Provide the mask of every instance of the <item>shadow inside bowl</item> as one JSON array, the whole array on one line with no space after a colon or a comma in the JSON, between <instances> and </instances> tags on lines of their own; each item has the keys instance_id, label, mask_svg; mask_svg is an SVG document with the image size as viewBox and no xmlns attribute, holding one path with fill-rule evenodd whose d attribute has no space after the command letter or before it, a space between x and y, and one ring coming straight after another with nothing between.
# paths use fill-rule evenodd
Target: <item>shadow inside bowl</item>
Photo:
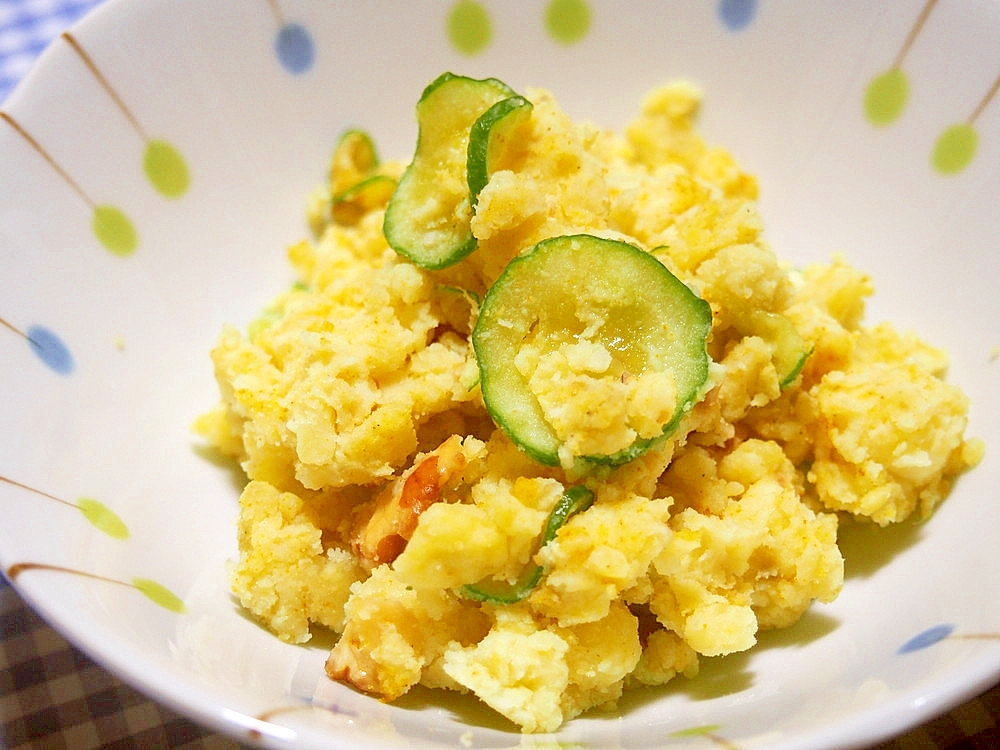
<instances>
[{"instance_id":1,"label":"shadow inside bowl","mask_svg":"<svg viewBox=\"0 0 1000 750\"><path fill-rule=\"evenodd\" d=\"M800 648L817 641L835 631L841 625L839 620L813 607L805 612L797 623L789 627L770 630L759 633L757 645L748 654L771 649Z\"/></svg>"},{"instance_id":2,"label":"shadow inside bowl","mask_svg":"<svg viewBox=\"0 0 1000 750\"><path fill-rule=\"evenodd\" d=\"M619 701L619 713L627 713L647 704L673 695L685 697L693 701L705 701L740 693L754 686L755 674L750 665L751 659L760 652L775 649L801 648L828 635L839 627L840 621L814 608L807 611L797 623L787 628L765 631L759 634L758 643L749 651L717 657L701 657L698 676L688 679L679 676L662 687L644 687L627 691Z\"/></svg>"},{"instance_id":3,"label":"shadow inside bowl","mask_svg":"<svg viewBox=\"0 0 1000 750\"><path fill-rule=\"evenodd\" d=\"M237 493L237 497L244 489L248 481L247 477L239 463L235 458L223 454L211 446L197 444L192 447L193 452L202 460L207 462L223 472L229 477L229 481Z\"/></svg>"},{"instance_id":4,"label":"shadow inside bowl","mask_svg":"<svg viewBox=\"0 0 1000 750\"><path fill-rule=\"evenodd\" d=\"M869 577L901 553L919 542L923 535L923 522L909 520L883 528L874 523L842 518L838 534L838 543L845 561L845 579Z\"/></svg>"},{"instance_id":5,"label":"shadow inside bowl","mask_svg":"<svg viewBox=\"0 0 1000 750\"><path fill-rule=\"evenodd\" d=\"M478 729L486 729L520 736L520 732L515 724L491 709L471 694L465 694L452 691L437 690L418 685L412 688L404 695L394 701L392 705L396 708L406 711L418 712L430 709L434 709L447 712L452 720L459 724Z\"/></svg>"}]
</instances>

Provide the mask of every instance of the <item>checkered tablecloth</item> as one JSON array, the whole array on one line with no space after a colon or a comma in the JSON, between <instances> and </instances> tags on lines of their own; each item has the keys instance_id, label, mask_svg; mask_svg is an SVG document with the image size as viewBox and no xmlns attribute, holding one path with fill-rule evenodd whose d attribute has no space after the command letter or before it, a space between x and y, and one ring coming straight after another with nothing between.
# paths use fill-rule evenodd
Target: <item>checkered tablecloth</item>
<instances>
[{"instance_id":1,"label":"checkered tablecloth","mask_svg":"<svg viewBox=\"0 0 1000 750\"><path fill-rule=\"evenodd\" d=\"M100 0L0 0L0 104L4 101L16 84L27 72L37 57L52 39L97 4Z\"/></svg>"},{"instance_id":2,"label":"checkered tablecloth","mask_svg":"<svg viewBox=\"0 0 1000 750\"><path fill-rule=\"evenodd\" d=\"M207 748L238 750L237 743L208 731L156 704L103 670L70 645L31 610L0 575L0 750L88 750L94 748ZM0 0L0 105L49 42L101 0ZM877 750L891 750L1000 748L1000 686L898 739L878 746Z\"/></svg>"},{"instance_id":3,"label":"checkered tablecloth","mask_svg":"<svg viewBox=\"0 0 1000 750\"><path fill-rule=\"evenodd\" d=\"M89 750L100 748L119 750L138 748L205 750L240 750L240 744L203 728L159 705L114 677L71 646L28 607L9 584L0 577L0 750Z\"/></svg>"}]
</instances>

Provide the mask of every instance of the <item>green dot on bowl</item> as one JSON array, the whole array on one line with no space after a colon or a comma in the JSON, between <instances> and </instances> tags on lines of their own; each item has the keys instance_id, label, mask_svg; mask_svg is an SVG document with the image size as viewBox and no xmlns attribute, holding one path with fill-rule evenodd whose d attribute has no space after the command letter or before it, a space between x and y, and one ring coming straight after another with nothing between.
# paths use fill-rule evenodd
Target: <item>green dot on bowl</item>
<instances>
[{"instance_id":1,"label":"green dot on bowl","mask_svg":"<svg viewBox=\"0 0 1000 750\"><path fill-rule=\"evenodd\" d=\"M719 730L722 726L718 724L711 724L709 725L701 725L673 732L668 736L677 738L686 737L692 737L709 735Z\"/></svg>"},{"instance_id":2,"label":"green dot on bowl","mask_svg":"<svg viewBox=\"0 0 1000 750\"><path fill-rule=\"evenodd\" d=\"M560 43L571 44L579 41L587 35L590 27L590 10L585 0L551 0L546 11L545 22L546 28L551 37Z\"/></svg>"},{"instance_id":3,"label":"green dot on bowl","mask_svg":"<svg viewBox=\"0 0 1000 750\"><path fill-rule=\"evenodd\" d=\"M122 211L115 207L107 205L99 205L94 208L92 223L92 229L98 240L107 250L116 255L124 257L132 254L138 246L138 236L132 223Z\"/></svg>"},{"instance_id":4,"label":"green dot on bowl","mask_svg":"<svg viewBox=\"0 0 1000 750\"><path fill-rule=\"evenodd\" d=\"M184 194L189 186L189 173L185 162L177 150L170 144L161 140L153 140L148 143L144 158L144 170L148 178L157 191L168 198L175 198Z\"/></svg>"},{"instance_id":5,"label":"green dot on bowl","mask_svg":"<svg viewBox=\"0 0 1000 750\"><path fill-rule=\"evenodd\" d=\"M448 17L447 28L448 36L453 46L461 53L471 56L480 53L489 45L492 35L492 28L490 16L482 4L473 0L459 0L453 6Z\"/></svg>"},{"instance_id":6,"label":"green dot on bowl","mask_svg":"<svg viewBox=\"0 0 1000 750\"><path fill-rule=\"evenodd\" d=\"M134 578L131 582L133 586L153 602L175 613L183 613L185 609L183 602L174 594L170 590L158 583L149 579L141 578Z\"/></svg>"},{"instance_id":7,"label":"green dot on bowl","mask_svg":"<svg viewBox=\"0 0 1000 750\"><path fill-rule=\"evenodd\" d=\"M978 144L978 136L972 125L965 123L959 123L948 128L938 137L932 155L932 163L935 170L944 175L950 175L955 174L965 169L975 156Z\"/></svg>"},{"instance_id":8,"label":"green dot on bowl","mask_svg":"<svg viewBox=\"0 0 1000 750\"><path fill-rule=\"evenodd\" d=\"M129 535L128 528L121 518L102 503L92 498L79 498L76 504L86 519L99 530L116 539L126 539Z\"/></svg>"},{"instance_id":9,"label":"green dot on bowl","mask_svg":"<svg viewBox=\"0 0 1000 750\"><path fill-rule=\"evenodd\" d=\"M904 109L908 95L908 83L905 73L896 67L875 77L870 83L867 89L864 102L864 108L866 116L870 123L877 126L884 126L890 124L898 118Z\"/></svg>"}]
</instances>

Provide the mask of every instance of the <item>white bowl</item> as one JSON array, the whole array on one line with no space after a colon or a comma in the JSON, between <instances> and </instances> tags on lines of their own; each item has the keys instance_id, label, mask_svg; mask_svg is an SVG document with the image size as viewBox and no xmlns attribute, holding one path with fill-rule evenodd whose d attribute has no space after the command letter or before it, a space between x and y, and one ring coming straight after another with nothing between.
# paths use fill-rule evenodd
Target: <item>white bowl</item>
<instances>
[{"instance_id":1,"label":"white bowl","mask_svg":"<svg viewBox=\"0 0 1000 750\"><path fill-rule=\"evenodd\" d=\"M56 42L4 106L0 132L0 446L0 563L23 595L76 645L125 679L170 706L241 740L282 748L439 747L709 747L846 748L885 739L968 699L1000 678L1000 557L995 553L1000 527L1000 332L1000 229L994 204L1000 191L1000 97L995 98L1000 9L996 3L809 3L743 0L688 3L574 1L381 3L199 0L110 0ZM570 722L554 737L525 739L466 700L423 692L388 706L324 680L325 643L305 648L284 645L242 616L227 591L224 563L235 554L234 518L241 478L196 450L189 423L217 397L207 354L224 322L246 323L291 278L283 247L305 235L304 199L323 176L333 141L348 125L371 131L383 154L407 158L415 137L413 105L423 86L443 70L551 89L571 115L618 128L631 118L646 90L679 76L697 82L707 94L700 129L760 177L766 233L779 255L797 264L840 253L872 275L877 289L867 319L889 319L951 352L950 378L971 396L970 434L985 439L986 455L927 523L843 539L848 574L842 595L789 630L767 634L749 654L705 661L700 677L626 698L615 715L589 714ZM448 21L456 6L484 9L489 34L451 34ZM111 510L129 532L123 540L95 508ZM894 111L891 86L907 81L907 100ZM554 28L545 14L556 3L571 9Z\"/></svg>"}]
</instances>

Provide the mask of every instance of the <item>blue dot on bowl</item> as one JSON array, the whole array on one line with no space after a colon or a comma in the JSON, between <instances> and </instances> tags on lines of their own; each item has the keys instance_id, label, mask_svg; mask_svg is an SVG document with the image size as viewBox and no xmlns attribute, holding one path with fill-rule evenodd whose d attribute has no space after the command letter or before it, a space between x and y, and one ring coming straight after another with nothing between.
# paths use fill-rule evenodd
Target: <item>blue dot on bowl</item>
<instances>
[{"instance_id":1,"label":"blue dot on bowl","mask_svg":"<svg viewBox=\"0 0 1000 750\"><path fill-rule=\"evenodd\" d=\"M68 348L56 334L43 326L33 325L26 332L27 339L33 351L49 368L58 373L64 375L70 374L74 368L74 360Z\"/></svg>"},{"instance_id":2,"label":"blue dot on bowl","mask_svg":"<svg viewBox=\"0 0 1000 750\"><path fill-rule=\"evenodd\" d=\"M954 626L950 624L940 624L925 630L912 637L899 647L897 653L902 654L918 651L931 646L948 637L954 630Z\"/></svg>"},{"instance_id":3,"label":"blue dot on bowl","mask_svg":"<svg viewBox=\"0 0 1000 750\"><path fill-rule=\"evenodd\" d=\"M719 0L718 15L725 27L732 31L741 31L750 25L756 16L757 6L756 0Z\"/></svg>"},{"instance_id":4,"label":"blue dot on bowl","mask_svg":"<svg viewBox=\"0 0 1000 750\"><path fill-rule=\"evenodd\" d=\"M280 29L275 40L275 51L282 66L289 72L293 74L302 74L311 69L315 60L315 48L311 35L304 27L296 23L287 23Z\"/></svg>"}]
</instances>

